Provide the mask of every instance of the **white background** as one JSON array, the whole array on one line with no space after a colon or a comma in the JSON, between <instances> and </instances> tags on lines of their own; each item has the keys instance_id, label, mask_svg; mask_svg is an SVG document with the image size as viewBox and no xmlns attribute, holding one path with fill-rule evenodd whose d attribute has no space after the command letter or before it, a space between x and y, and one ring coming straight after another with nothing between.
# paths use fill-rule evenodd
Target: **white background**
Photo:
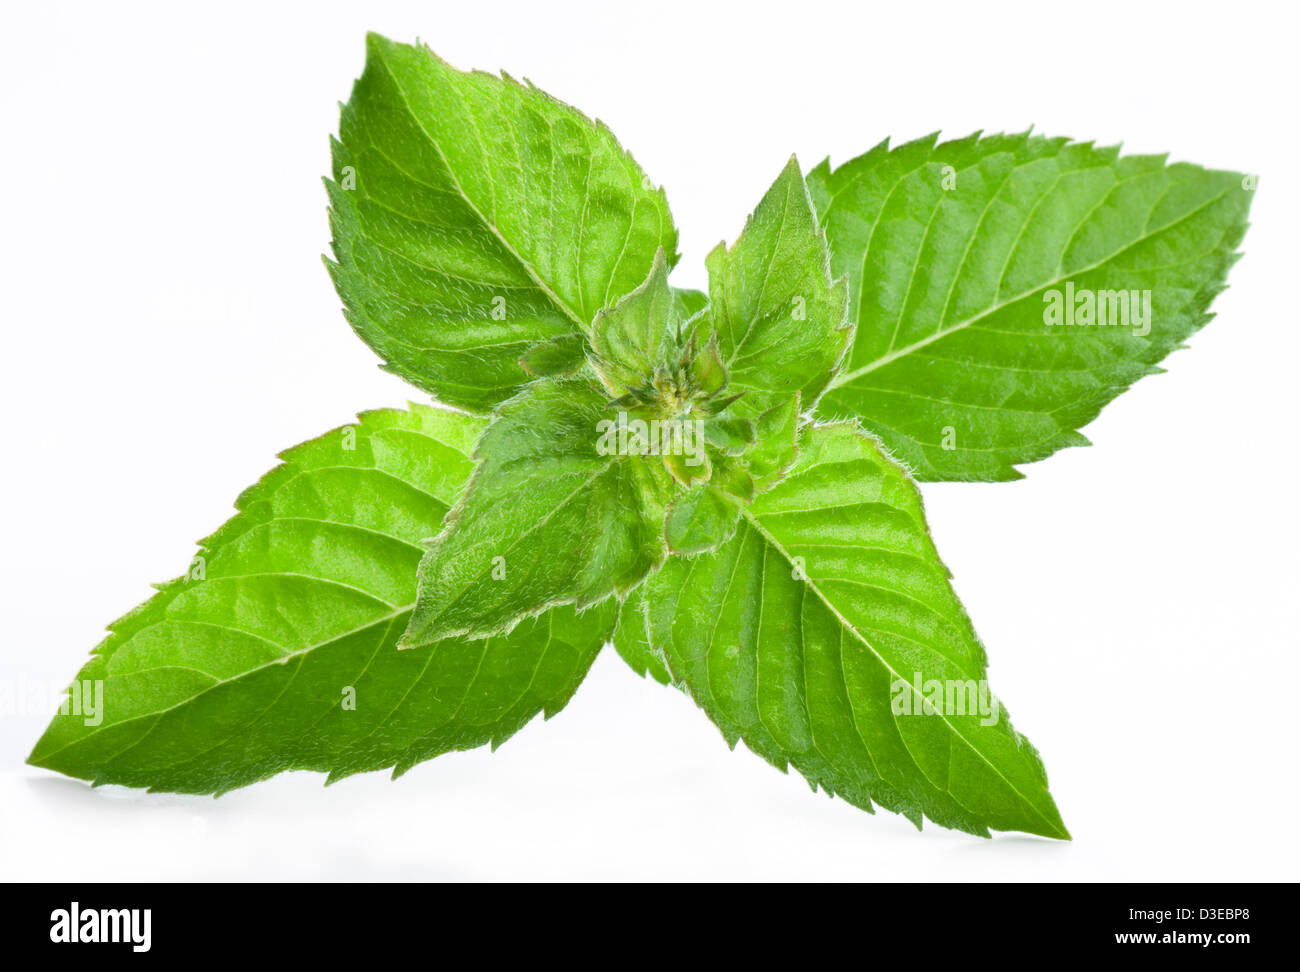
<instances>
[{"instance_id":1,"label":"white background","mask_svg":"<svg viewBox=\"0 0 1300 972\"><path fill-rule=\"evenodd\" d=\"M991 656L993 686L1042 753L1073 844L1006 835L987 841L852 809L726 744L684 695L638 679L608 650L565 713L530 726L498 752L456 753L419 766L395 784L376 773L323 789L319 776L295 773L212 800L89 787L22 764L46 714L0 717L0 879L486 878L739 879L1295 879L1297 875L1297 493L1297 207L1294 28L1278 3L1078 5L735 3L736 15L705 3L367 3L13 4L0 17L0 294L2 679L67 683L111 620L185 568L194 548L283 447L419 393L386 374L346 325L325 270L327 137L362 63L364 30L428 43L458 67L506 68L606 121L668 193L683 239L678 285L704 285L703 256L719 239L731 238L793 150L807 169L828 153L840 163L883 139L1028 128L1261 174L1250 233L1215 322L1086 430L1095 443L1032 466L1019 484L925 486L933 531Z\"/></svg>"}]
</instances>

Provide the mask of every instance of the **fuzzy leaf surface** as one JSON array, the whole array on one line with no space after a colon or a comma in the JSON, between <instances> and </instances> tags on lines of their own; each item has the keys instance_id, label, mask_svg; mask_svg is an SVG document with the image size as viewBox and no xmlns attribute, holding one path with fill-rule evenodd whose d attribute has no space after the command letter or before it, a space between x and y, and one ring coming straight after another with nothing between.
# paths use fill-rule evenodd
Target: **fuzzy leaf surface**
<instances>
[{"instance_id":1,"label":"fuzzy leaf surface","mask_svg":"<svg viewBox=\"0 0 1300 972\"><path fill-rule=\"evenodd\" d=\"M432 542L419 567L419 598L403 644L417 647L458 633L477 638L507 630L524 618L558 604L575 604L580 609L631 590L665 558L663 523L671 482L659 458L599 453L600 423L611 419L607 398L596 384L578 379L538 381L501 407L475 450L476 471L439 536Z\"/></svg>"},{"instance_id":2,"label":"fuzzy leaf surface","mask_svg":"<svg viewBox=\"0 0 1300 972\"><path fill-rule=\"evenodd\" d=\"M620 612L612 641L613 646L619 654L638 675L651 677L662 684L670 684L671 678L665 662L655 649L650 639L645 594L649 585L643 584L630 593L621 606Z\"/></svg>"}]
</instances>

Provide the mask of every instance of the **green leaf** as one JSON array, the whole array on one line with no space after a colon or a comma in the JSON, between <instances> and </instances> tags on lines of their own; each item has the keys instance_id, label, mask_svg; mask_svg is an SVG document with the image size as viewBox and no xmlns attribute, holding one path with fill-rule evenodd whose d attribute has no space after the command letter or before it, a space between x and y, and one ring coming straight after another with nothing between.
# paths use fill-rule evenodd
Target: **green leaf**
<instances>
[{"instance_id":1,"label":"green leaf","mask_svg":"<svg viewBox=\"0 0 1300 972\"><path fill-rule=\"evenodd\" d=\"M646 586L642 585L631 592L622 604L613 638L613 645L622 658L641 676L649 676L662 684L668 685L671 680L665 662L649 641L647 607L644 597Z\"/></svg>"},{"instance_id":2,"label":"green leaf","mask_svg":"<svg viewBox=\"0 0 1300 972\"><path fill-rule=\"evenodd\" d=\"M1164 156L1120 156L1119 150L1040 137L979 134L936 145L936 135L889 150L887 142L833 171L824 161L807 178L830 244L833 273L848 274L857 335L848 361L821 402L823 415L856 415L924 480L1008 480L1022 477L1012 465L1039 460L1064 447L1089 443L1078 430L1139 377L1162 370L1156 365L1210 319L1209 304L1221 290L1245 230L1252 193L1240 174L1166 162ZM1045 315L1067 298L1106 303L1105 325L1053 325ZM1149 292L1150 317L1142 318Z\"/></svg>"},{"instance_id":3,"label":"green leaf","mask_svg":"<svg viewBox=\"0 0 1300 972\"><path fill-rule=\"evenodd\" d=\"M678 318L675 296L668 283L668 270L663 251L658 251L648 278L610 308L599 310L593 323L591 345L597 360L597 369L610 393L615 396L624 395L647 377L653 375L660 364L672 333L676 333Z\"/></svg>"},{"instance_id":4,"label":"green leaf","mask_svg":"<svg viewBox=\"0 0 1300 972\"><path fill-rule=\"evenodd\" d=\"M597 386L584 380L548 380L535 383L501 407L476 450L474 475L438 538L432 542L419 567L419 599L402 644L418 646L456 634L480 637L508 630L521 619L558 604L575 604L580 609L632 590L664 557L663 521L671 484L660 458L602 451L602 422L612 422L606 399Z\"/></svg>"},{"instance_id":5,"label":"green leaf","mask_svg":"<svg viewBox=\"0 0 1300 972\"><path fill-rule=\"evenodd\" d=\"M640 590L649 629L641 645L634 618L625 622L620 651L642 672L661 656L675 681L694 698L733 746L739 739L778 768L794 767L811 783L868 811L875 804L905 815L919 826L924 816L941 825L985 836L991 828L1068 838L1036 752L987 694L985 654L929 537L918 493L907 474L855 425L808 426L801 436L799 457L788 476L745 509L734 537L715 553L689 559L673 558ZM932 681L939 686L938 709L926 711Z\"/></svg>"},{"instance_id":6,"label":"green leaf","mask_svg":"<svg viewBox=\"0 0 1300 972\"><path fill-rule=\"evenodd\" d=\"M702 450L693 455L672 453L663 455L662 462L675 482L684 487L692 487L709 480L713 471L713 465L707 450Z\"/></svg>"},{"instance_id":7,"label":"green leaf","mask_svg":"<svg viewBox=\"0 0 1300 972\"><path fill-rule=\"evenodd\" d=\"M753 477L756 490L765 490L780 481L794 462L797 452L797 441L801 396L797 395L788 401L776 406L759 416L755 423L756 445L747 452L745 457L748 470Z\"/></svg>"},{"instance_id":8,"label":"green leaf","mask_svg":"<svg viewBox=\"0 0 1300 972\"><path fill-rule=\"evenodd\" d=\"M739 456L747 453L755 443L755 423L749 419L739 418L723 418L708 422L705 429L707 441L729 456Z\"/></svg>"},{"instance_id":9,"label":"green leaf","mask_svg":"<svg viewBox=\"0 0 1300 972\"><path fill-rule=\"evenodd\" d=\"M483 413L513 395L528 378L518 361L529 347L567 333L586 334L597 311L643 282L660 247L675 261L677 236L665 199L606 128L532 86L481 72L458 72L422 46L404 45L370 34L365 68L341 114L339 139L333 143L333 179L328 181L335 262L327 262L353 328L384 359L386 368L449 403Z\"/></svg>"},{"instance_id":10,"label":"green leaf","mask_svg":"<svg viewBox=\"0 0 1300 972\"><path fill-rule=\"evenodd\" d=\"M852 331L846 322L847 290L843 280L832 282L825 235L819 229L813 207L796 159L792 159L759 203L732 249L720 243L707 258L711 304L708 311L730 379L730 392L744 391L739 407L751 418L801 393L807 407L812 407L844 353Z\"/></svg>"},{"instance_id":11,"label":"green leaf","mask_svg":"<svg viewBox=\"0 0 1300 972\"><path fill-rule=\"evenodd\" d=\"M673 288L673 293L675 308L680 319L684 321L693 317L705 308L708 303L708 295L698 290Z\"/></svg>"},{"instance_id":12,"label":"green leaf","mask_svg":"<svg viewBox=\"0 0 1300 972\"><path fill-rule=\"evenodd\" d=\"M99 724L86 706L55 717L28 761L82 779L178 792L220 793L292 768L326 772L330 781L356 772L392 767L396 776L421 761L448 751L502 742L540 712L550 717L569 700L613 627L613 611L605 607L579 615L563 607L520 626L508 637L472 642L453 639L413 652L395 647L413 606L420 540L435 533L470 472L469 450L485 424L481 419L415 406L412 410L364 412L357 423L288 450L279 465L238 499L238 514L204 542L189 571L116 623L76 679L80 697L103 701Z\"/></svg>"},{"instance_id":13,"label":"green leaf","mask_svg":"<svg viewBox=\"0 0 1300 972\"><path fill-rule=\"evenodd\" d=\"M586 341L578 335L563 335L547 342L534 346L520 358L520 365L531 375L546 377L567 376L574 374L586 364Z\"/></svg>"},{"instance_id":14,"label":"green leaf","mask_svg":"<svg viewBox=\"0 0 1300 972\"><path fill-rule=\"evenodd\" d=\"M734 534L743 503L738 498L712 484L704 484L689 490L671 506L665 521L665 537L669 548L674 555L693 555L716 549Z\"/></svg>"}]
</instances>

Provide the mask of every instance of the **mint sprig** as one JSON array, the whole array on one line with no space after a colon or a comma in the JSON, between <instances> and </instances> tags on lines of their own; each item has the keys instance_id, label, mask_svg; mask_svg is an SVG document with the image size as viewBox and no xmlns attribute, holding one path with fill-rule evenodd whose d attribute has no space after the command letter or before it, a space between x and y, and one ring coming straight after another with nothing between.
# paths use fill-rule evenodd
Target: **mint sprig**
<instances>
[{"instance_id":1,"label":"mint sprig","mask_svg":"<svg viewBox=\"0 0 1300 972\"><path fill-rule=\"evenodd\" d=\"M189 571L115 624L77 679L103 685L103 720L65 708L35 746L30 762L85 779L184 792L222 792L291 768L342 775L390 766L396 774L445 751L502 742L535 716L563 708L608 640L636 671L689 693L727 738L865 810L877 807L978 835L1007 829L1067 839L1039 757L989 689L985 654L929 534L914 479L1010 480L1018 465L1085 441L1078 428L1204 324L1245 230L1251 187L1240 175L1026 133L880 146L836 169L823 162L805 177L792 157L733 241L708 254L708 293L672 287L677 235L664 197L606 128L526 83L450 67L426 49L369 36L365 69L343 111L328 185L335 260L327 261L350 323L390 369L455 409L364 412L356 423L285 452L284 463L239 497L237 515L203 544Z\"/></svg>"}]
</instances>

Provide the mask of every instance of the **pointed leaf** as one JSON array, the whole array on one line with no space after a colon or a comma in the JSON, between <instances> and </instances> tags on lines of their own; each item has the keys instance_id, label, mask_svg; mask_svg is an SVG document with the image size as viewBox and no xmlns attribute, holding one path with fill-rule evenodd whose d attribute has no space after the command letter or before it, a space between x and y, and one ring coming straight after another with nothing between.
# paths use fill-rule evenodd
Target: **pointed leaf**
<instances>
[{"instance_id":1,"label":"pointed leaf","mask_svg":"<svg viewBox=\"0 0 1300 972\"><path fill-rule=\"evenodd\" d=\"M621 454L603 430L611 415L601 390L585 380L537 382L501 407L475 451L475 473L444 528L420 562L418 602L403 643L414 647L457 634L479 637L510 630L518 621L557 604L576 604L580 609L631 590L666 556L662 529L669 479L657 457Z\"/></svg>"},{"instance_id":2,"label":"pointed leaf","mask_svg":"<svg viewBox=\"0 0 1300 972\"><path fill-rule=\"evenodd\" d=\"M614 307L601 310L596 315L592 330L591 345L600 362L602 376L619 379L606 381L606 385L611 395L618 396L626 393L637 380L653 374L658 364L668 328L676 325L677 319L674 295L668 283L668 269L663 253L659 250L649 276L639 286L621 298Z\"/></svg>"},{"instance_id":3,"label":"pointed leaf","mask_svg":"<svg viewBox=\"0 0 1300 972\"><path fill-rule=\"evenodd\" d=\"M734 745L739 739L778 768L794 767L810 782L867 810L877 803L920 824L923 816L945 826L983 835L993 828L1068 838L1050 794L1039 757L987 692L984 653L928 535L918 494L906 474L857 428L843 423L804 429L798 459L789 476L745 509L734 537L716 552L688 560L673 557L640 591L648 607L649 641L672 673ZM939 710L926 711L932 682L939 686Z\"/></svg>"},{"instance_id":4,"label":"pointed leaf","mask_svg":"<svg viewBox=\"0 0 1300 972\"><path fill-rule=\"evenodd\" d=\"M587 334L596 311L642 283L660 246L676 261L676 234L665 199L605 127L531 86L483 72L458 72L422 46L399 45L372 33L368 38L366 67L341 115L339 140L333 145L333 179L328 182L335 261L328 264L352 326L385 361L385 367L447 402L483 413L511 396L529 378L517 362L529 347L565 333Z\"/></svg>"},{"instance_id":5,"label":"pointed leaf","mask_svg":"<svg viewBox=\"0 0 1300 972\"><path fill-rule=\"evenodd\" d=\"M733 248L720 244L707 258L711 304L708 311L730 379L728 392L745 392L737 407L750 418L801 392L806 405L811 408L845 351L851 330L846 322L847 291L843 281L832 282L825 237L817 225L816 216L796 160L792 159L758 205Z\"/></svg>"},{"instance_id":6,"label":"pointed leaf","mask_svg":"<svg viewBox=\"0 0 1300 972\"><path fill-rule=\"evenodd\" d=\"M28 761L86 780L189 793L220 793L293 768L329 773L330 779L391 766L396 774L440 753L504 741L540 712L550 717L572 696L613 625L612 611L599 609L579 616L562 607L516 629L509 637L473 642L451 639L418 651L398 652L396 643L413 606L420 539L435 533L470 472L468 453L484 421L418 406L409 411L384 410L285 452L281 464L240 497L238 514L204 542L189 572L119 621L77 677L78 696L102 699L102 712L92 717L83 705L55 717Z\"/></svg>"},{"instance_id":7,"label":"pointed leaf","mask_svg":"<svg viewBox=\"0 0 1300 972\"><path fill-rule=\"evenodd\" d=\"M834 273L849 275L856 334L849 360L822 401L823 413L859 416L919 478L929 480L1003 480L1021 478L1013 464L1037 461L1064 447L1088 444L1079 430L1136 379L1160 370L1156 365L1209 320L1209 303L1221 291L1245 229L1252 192L1240 174L1166 162L1164 156L1120 156L1118 149L1025 135L974 137L936 144L934 136L890 150L886 143L833 171L823 162L808 177L830 243ZM1049 324L1051 309L1067 300L1093 305L1092 323Z\"/></svg>"}]
</instances>

